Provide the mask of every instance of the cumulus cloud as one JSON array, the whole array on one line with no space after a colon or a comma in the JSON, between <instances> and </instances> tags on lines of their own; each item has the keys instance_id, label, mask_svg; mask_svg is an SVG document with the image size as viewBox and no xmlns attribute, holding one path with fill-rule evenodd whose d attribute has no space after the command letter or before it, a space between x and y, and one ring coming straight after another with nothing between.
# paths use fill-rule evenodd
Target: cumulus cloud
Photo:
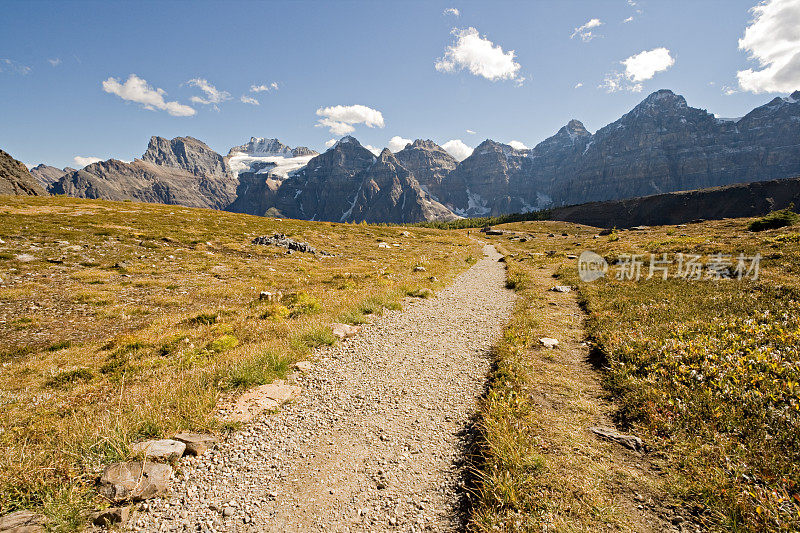
<instances>
[{"instance_id":1,"label":"cumulus cloud","mask_svg":"<svg viewBox=\"0 0 800 533\"><path fill-rule=\"evenodd\" d=\"M460 11L456 8L448 8L443 11L444 16L445 15L452 15L456 17L460 17Z\"/></svg>"},{"instance_id":2,"label":"cumulus cloud","mask_svg":"<svg viewBox=\"0 0 800 533\"><path fill-rule=\"evenodd\" d=\"M466 133L467 133L471 135L474 135L476 132L474 130L468 129L467 128Z\"/></svg>"},{"instance_id":3,"label":"cumulus cloud","mask_svg":"<svg viewBox=\"0 0 800 533\"><path fill-rule=\"evenodd\" d=\"M93 163L102 161L102 159L97 157L89 156L83 157L85 156L75 156L73 159L74 163L79 167L77 168L82 168Z\"/></svg>"},{"instance_id":4,"label":"cumulus cloud","mask_svg":"<svg viewBox=\"0 0 800 533\"><path fill-rule=\"evenodd\" d=\"M255 85L251 85L250 92L255 92L255 93L272 91L274 90L278 90L279 86L277 82L272 82L268 84Z\"/></svg>"},{"instance_id":5,"label":"cumulus cloud","mask_svg":"<svg viewBox=\"0 0 800 533\"><path fill-rule=\"evenodd\" d=\"M260 103L257 99L246 95L242 95L240 98L240 102L248 104L257 106L261 104Z\"/></svg>"},{"instance_id":6,"label":"cumulus cloud","mask_svg":"<svg viewBox=\"0 0 800 533\"><path fill-rule=\"evenodd\" d=\"M450 140L441 145L444 150L446 151L459 162L467 158L473 152L473 148L469 147L459 139L453 139L455 140Z\"/></svg>"},{"instance_id":7,"label":"cumulus cloud","mask_svg":"<svg viewBox=\"0 0 800 533\"><path fill-rule=\"evenodd\" d=\"M328 148L330 148L336 144L337 140L335 139L331 139L325 142L325 146Z\"/></svg>"},{"instance_id":8,"label":"cumulus cloud","mask_svg":"<svg viewBox=\"0 0 800 533\"><path fill-rule=\"evenodd\" d=\"M363 145L364 147L375 155L377 156L381 154L382 149L375 147L371 145L367 144L368 145Z\"/></svg>"},{"instance_id":9,"label":"cumulus cloud","mask_svg":"<svg viewBox=\"0 0 800 533\"><path fill-rule=\"evenodd\" d=\"M739 49L747 51L750 59L758 62L760 70L749 69L737 71L738 86L743 90L755 93L774 92L791 92L800 88L800 3L796 0L767 0L752 8L754 17L738 42Z\"/></svg>"},{"instance_id":10,"label":"cumulus cloud","mask_svg":"<svg viewBox=\"0 0 800 533\"><path fill-rule=\"evenodd\" d=\"M644 51L631 56L620 62L625 68L624 72L615 71L606 75L603 82L600 86L608 92L614 92L625 90L632 92L641 92L643 87L641 82L653 78L655 74L666 70L676 63L668 48L660 47L648 51Z\"/></svg>"},{"instance_id":11,"label":"cumulus cloud","mask_svg":"<svg viewBox=\"0 0 800 533\"><path fill-rule=\"evenodd\" d=\"M231 94L225 91L219 90L205 79L201 78L195 78L185 82L190 86L198 87L205 95L205 97L193 96L189 99L194 103L205 105L210 105L214 106L214 109L219 109L218 104L231 99Z\"/></svg>"},{"instance_id":12,"label":"cumulus cloud","mask_svg":"<svg viewBox=\"0 0 800 533\"><path fill-rule=\"evenodd\" d=\"M381 112L363 105L354 105L348 106L339 105L330 107L320 108L315 113L322 118L318 120L317 127L327 127L332 134L339 135L346 135L355 131L355 124L363 124L371 128L376 127L383 128L385 125L383 117Z\"/></svg>"},{"instance_id":13,"label":"cumulus cloud","mask_svg":"<svg viewBox=\"0 0 800 533\"><path fill-rule=\"evenodd\" d=\"M32 70L31 67L24 65L10 59L4 58L0 58L0 72L10 72L25 75L29 74Z\"/></svg>"},{"instance_id":14,"label":"cumulus cloud","mask_svg":"<svg viewBox=\"0 0 800 533\"><path fill-rule=\"evenodd\" d=\"M167 93L161 88L154 89L143 79L132 73L124 83L120 83L118 79L111 77L102 82L103 90L108 93L114 94L125 100L135 102L141 104L144 109L153 110L157 109L166 111L173 116L191 116L196 114L196 110L189 106L181 104L176 101L166 102L164 97Z\"/></svg>"},{"instance_id":15,"label":"cumulus cloud","mask_svg":"<svg viewBox=\"0 0 800 533\"><path fill-rule=\"evenodd\" d=\"M525 144L521 142L516 140L513 140L508 143L508 145L517 150L527 150L528 148Z\"/></svg>"},{"instance_id":16,"label":"cumulus cloud","mask_svg":"<svg viewBox=\"0 0 800 533\"><path fill-rule=\"evenodd\" d=\"M497 45L479 34L478 30L473 27L460 30L455 28L452 33L456 38L455 43L448 46L443 57L435 61L435 69L441 72L453 73L462 69L466 69L474 75L483 77L491 81L502 80L515 80L521 84L525 79L519 75L521 65L515 61L515 51L504 52L501 46Z\"/></svg>"},{"instance_id":17,"label":"cumulus cloud","mask_svg":"<svg viewBox=\"0 0 800 533\"><path fill-rule=\"evenodd\" d=\"M584 24L574 29L574 31L570 38L579 37L582 41L587 42L598 36L592 31L603 24L598 18L593 18L588 21Z\"/></svg>"},{"instance_id":18,"label":"cumulus cloud","mask_svg":"<svg viewBox=\"0 0 800 533\"><path fill-rule=\"evenodd\" d=\"M59 58L55 58L51 59L47 59L47 60L51 65L51 66L55 67L61 64L62 62L63 61Z\"/></svg>"},{"instance_id":19,"label":"cumulus cloud","mask_svg":"<svg viewBox=\"0 0 800 533\"><path fill-rule=\"evenodd\" d=\"M388 143L388 148L394 153L395 153L403 149L408 144L414 142L410 139L406 139L399 136L393 136Z\"/></svg>"}]
</instances>

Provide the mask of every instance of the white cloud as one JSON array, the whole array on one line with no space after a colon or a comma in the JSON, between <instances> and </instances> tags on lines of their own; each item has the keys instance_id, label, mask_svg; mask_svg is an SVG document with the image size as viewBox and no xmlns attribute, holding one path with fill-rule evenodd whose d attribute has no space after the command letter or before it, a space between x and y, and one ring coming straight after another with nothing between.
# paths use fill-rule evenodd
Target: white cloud
<instances>
[{"instance_id":1,"label":"white cloud","mask_svg":"<svg viewBox=\"0 0 800 533\"><path fill-rule=\"evenodd\" d=\"M102 161L102 159L97 157L89 156L83 157L85 156L75 156L73 159L74 163L79 167L77 168L83 168L88 165L98 162Z\"/></svg>"},{"instance_id":2,"label":"white cloud","mask_svg":"<svg viewBox=\"0 0 800 533\"><path fill-rule=\"evenodd\" d=\"M59 58L56 58L52 59L47 59L47 60L51 65L51 66L55 67L61 64L62 62L63 61Z\"/></svg>"},{"instance_id":3,"label":"white cloud","mask_svg":"<svg viewBox=\"0 0 800 533\"><path fill-rule=\"evenodd\" d=\"M194 86L200 89L205 94L205 98L197 96L193 96L189 99L194 103L205 105L210 105L214 106L214 109L219 109L218 104L224 101L231 99L231 94L225 91L219 90L205 79L201 78L195 78L185 82L190 86Z\"/></svg>"},{"instance_id":4,"label":"white cloud","mask_svg":"<svg viewBox=\"0 0 800 533\"><path fill-rule=\"evenodd\" d=\"M525 144L521 142L516 140L513 140L508 143L508 145L517 150L527 150L528 148Z\"/></svg>"},{"instance_id":5,"label":"white cloud","mask_svg":"<svg viewBox=\"0 0 800 533\"><path fill-rule=\"evenodd\" d=\"M330 148L336 144L337 140L335 139L331 139L325 142L325 146L328 148Z\"/></svg>"},{"instance_id":6,"label":"white cloud","mask_svg":"<svg viewBox=\"0 0 800 533\"><path fill-rule=\"evenodd\" d=\"M324 117L318 120L317 127L327 127L332 134L339 135L346 135L355 131L354 124L364 124L369 127L378 127L383 128L385 125L381 112L366 106L360 105L354 105L348 106L338 105L330 107L320 108L316 111L317 116Z\"/></svg>"},{"instance_id":7,"label":"white cloud","mask_svg":"<svg viewBox=\"0 0 800 533\"><path fill-rule=\"evenodd\" d=\"M448 8L443 11L444 16L445 15L452 15L456 17L460 17L460 11L456 8Z\"/></svg>"},{"instance_id":8,"label":"white cloud","mask_svg":"<svg viewBox=\"0 0 800 533\"><path fill-rule=\"evenodd\" d=\"M0 72L6 71L26 75L30 73L32 69L29 66L23 65L15 61L5 58L0 58Z\"/></svg>"},{"instance_id":9,"label":"white cloud","mask_svg":"<svg viewBox=\"0 0 800 533\"><path fill-rule=\"evenodd\" d=\"M670 54L670 50L664 47L660 47L649 51L644 51L629 57L621 62L625 67L625 74L631 81L638 82L650 79L658 72L665 71L675 63L675 59Z\"/></svg>"},{"instance_id":10,"label":"white cloud","mask_svg":"<svg viewBox=\"0 0 800 533\"><path fill-rule=\"evenodd\" d=\"M403 149L408 144L414 142L410 139L406 139L399 136L393 136L388 143L388 148L394 153L395 153Z\"/></svg>"},{"instance_id":11,"label":"white cloud","mask_svg":"<svg viewBox=\"0 0 800 533\"><path fill-rule=\"evenodd\" d=\"M661 47L648 51L644 51L631 56L620 62L625 66L625 72L614 71L606 75L603 82L599 87L610 93L625 90L632 92L641 92L643 87L641 82L653 78L655 74L666 70L676 63L667 48Z\"/></svg>"},{"instance_id":12,"label":"white cloud","mask_svg":"<svg viewBox=\"0 0 800 533\"><path fill-rule=\"evenodd\" d=\"M163 99L167 93L161 88L153 89L145 80L132 73L123 85L118 79L111 77L102 82L103 90L108 93L115 94L124 100L131 101L141 104L145 109L152 110L158 109L166 111L173 116L191 116L196 114L196 110L189 106L181 104L176 101L168 102Z\"/></svg>"},{"instance_id":13,"label":"white cloud","mask_svg":"<svg viewBox=\"0 0 800 533\"><path fill-rule=\"evenodd\" d=\"M574 31L570 38L580 37L582 41L587 42L591 40L597 36L592 30L604 24L597 18L593 18L588 21L584 24L574 29Z\"/></svg>"},{"instance_id":14,"label":"white cloud","mask_svg":"<svg viewBox=\"0 0 800 533\"><path fill-rule=\"evenodd\" d=\"M268 84L256 85L251 85L250 92L266 92L276 90L278 90L279 86L277 82L272 82Z\"/></svg>"},{"instance_id":15,"label":"white cloud","mask_svg":"<svg viewBox=\"0 0 800 533\"><path fill-rule=\"evenodd\" d=\"M459 162L467 158L473 152L473 148L469 147L459 139L453 139L455 140L450 140L441 145L444 150L446 151Z\"/></svg>"},{"instance_id":16,"label":"white cloud","mask_svg":"<svg viewBox=\"0 0 800 533\"><path fill-rule=\"evenodd\" d=\"M471 135L473 135L477 133L474 130L468 129L467 128L466 133L467 133Z\"/></svg>"},{"instance_id":17,"label":"white cloud","mask_svg":"<svg viewBox=\"0 0 800 533\"><path fill-rule=\"evenodd\" d=\"M724 85L721 90L722 90L722 93L729 96L738 92L736 89L726 85Z\"/></svg>"},{"instance_id":18,"label":"white cloud","mask_svg":"<svg viewBox=\"0 0 800 533\"><path fill-rule=\"evenodd\" d=\"M255 98L245 95L240 96L240 101L247 104L254 105L260 105L260 102Z\"/></svg>"},{"instance_id":19,"label":"white cloud","mask_svg":"<svg viewBox=\"0 0 800 533\"><path fill-rule=\"evenodd\" d=\"M634 20L634 17L632 16L630 16L628 17L621 22L625 23L628 23Z\"/></svg>"},{"instance_id":20,"label":"white cloud","mask_svg":"<svg viewBox=\"0 0 800 533\"><path fill-rule=\"evenodd\" d=\"M367 145L363 145L364 147L375 155L377 156L380 155L380 154L382 150L381 149L368 144Z\"/></svg>"},{"instance_id":21,"label":"white cloud","mask_svg":"<svg viewBox=\"0 0 800 533\"><path fill-rule=\"evenodd\" d=\"M502 47L481 36L476 28L470 27L462 30L455 29L451 32L456 38L456 42L447 47L444 56L436 61L435 66L436 70L451 73L463 69L467 69L474 75L483 77L492 81L501 80L515 80L521 84L525 79L519 76L520 64L514 61L515 54L513 50L504 53Z\"/></svg>"},{"instance_id":22,"label":"white cloud","mask_svg":"<svg viewBox=\"0 0 800 533\"><path fill-rule=\"evenodd\" d=\"M755 93L772 92L791 92L800 88L800 3L796 0L767 0L752 8L754 17L738 42L739 49L748 51L750 60L757 60L761 70L748 69L737 72L739 86L742 90Z\"/></svg>"},{"instance_id":23,"label":"white cloud","mask_svg":"<svg viewBox=\"0 0 800 533\"><path fill-rule=\"evenodd\" d=\"M579 88L583 86L583 83L582 82L578 82L578 83L574 85L575 90L576 89Z\"/></svg>"}]
</instances>

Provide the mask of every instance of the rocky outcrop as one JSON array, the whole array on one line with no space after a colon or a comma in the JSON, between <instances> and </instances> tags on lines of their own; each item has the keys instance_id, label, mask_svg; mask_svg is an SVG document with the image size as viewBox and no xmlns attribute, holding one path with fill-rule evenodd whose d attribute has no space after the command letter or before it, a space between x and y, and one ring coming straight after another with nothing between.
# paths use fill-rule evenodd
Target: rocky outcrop
<instances>
[{"instance_id":1,"label":"rocky outcrop","mask_svg":"<svg viewBox=\"0 0 800 533\"><path fill-rule=\"evenodd\" d=\"M606 202L598 202L555 208L548 213L548 219L571 222L604 228L626 228L644 225L682 224L699 219L715 219L760 216L774 210L784 209L790 205L800 206L800 178L788 178L690 191L678 192Z\"/></svg>"},{"instance_id":2,"label":"rocky outcrop","mask_svg":"<svg viewBox=\"0 0 800 533\"><path fill-rule=\"evenodd\" d=\"M785 98L776 98L738 120L718 119L704 110L689 107L683 97L668 90L659 90L650 95L623 117L591 135L578 120L572 120L554 135L530 150L518 151L509 146L491 141L484 142L443 181L443 189L448 192L441 200L457 213L471 216L500 214L594 201L601 201L788 177L800 174L800 90Z\"/></svg>"},{"instance_id":3,"label":"rocky outcrop","mask_svg":"<svg viewBox=\"0 0 800 533\"><path fill-rule=\"evenodd\" d=\"M130 163L112 159L92 164L84 168L65 175L49 188L52 193L84 198L115 200L127 200L221 209L228 207L235 200L238 181L230 170L226 160L203 143L190 137L181 137L170 140L153 136L143 157Z\"/></svg>"},{"instance_id":4,"label":"rocky outcrop","mask_svg":"<svg viewBox=\"0 0 800 533\"><path fill-rule=\"evenodd\" d=\"M44 164L40 164L30 169L30 173L45 190L66 174L73 172L75 172L75 168L67 167L60 169Z\"/></svg>"},{"instance_id":5,"label":"rocky outcrop","mask_svg":"<svg viewBox=\"0 0 800 533\"><path fill-rule=\"evenodd\" d=\"M47 192L43 188L30 173L25 165L12 157L4 151L0 150L0 194L5 194L29 196L47 195Z\"/></svg>"}]
</instances>

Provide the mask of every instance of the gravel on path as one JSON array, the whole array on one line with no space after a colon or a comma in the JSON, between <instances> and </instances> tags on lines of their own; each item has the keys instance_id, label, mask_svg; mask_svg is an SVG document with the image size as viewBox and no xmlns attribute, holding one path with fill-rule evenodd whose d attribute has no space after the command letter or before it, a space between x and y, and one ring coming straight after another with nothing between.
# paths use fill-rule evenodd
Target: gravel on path
<instances>
[{"instance_id":1,"label":"gravel on path","mask_svg":"<svg viewBox=\"0 0 800 533\"><path fill-rule=\"evenodd\" d=\"M218 448L201 457L182 460L171 495L138 506L127 526L137 531L452 531L460 529L459 510L463 502L463 456L466 430L477 408L476 401L484 388L490 364L489 350L513 308L515 296L505 288L505 268L493 246L484 246L485 256L432 299L406 301L404 311L387 311L356 336L316 352L314 370L295 379L302 388L301 397L272 414L262 414L244 428L224 439Z\"/></svg>"}]
</instances>

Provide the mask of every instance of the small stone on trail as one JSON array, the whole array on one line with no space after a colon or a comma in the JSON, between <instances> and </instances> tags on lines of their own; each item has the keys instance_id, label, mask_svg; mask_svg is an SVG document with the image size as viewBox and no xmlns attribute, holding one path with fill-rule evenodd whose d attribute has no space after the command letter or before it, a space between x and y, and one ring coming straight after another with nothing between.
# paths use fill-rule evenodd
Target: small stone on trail
<instances>
[{"instance_id":1,"label":"small stone on trail","mask_svg":"<svg viewBox=\"0 0 800 533\"><path fill-rule=\"evenodd\" d=\"M615 428L599 427L589 427L590 431L599 436L618 443L627 448L637 451L641 451L643 448L642 440L638 437L631 435L626 435L619 432Z\"/></svg>"},{"instance_id":2,"label":"small stone on trail","mask_svg":"<svg viewBox=\"0 0 800 533\"><path fill-rule=\"evenodd\" d=\"M557 285L552 287L548 290L555 292L567 293L571 291L571 287L569 286Z\"/></svg>"},{"instance_id":3,"label":"small stone on trail","mask_svg":"<svg viewBox=\"0 0 800 533\"><path fill-rule=\"evenodd\" d=\"M164 461L171 461L179 459L183 454L186 448L185 443L175 440L163 439L161 440L151 440L133 444L130 448L131 453L135 455L143 455L150 459Z\"/></svg>"},{"instance_id":4,"label":"small stone on trail","mask_svg":"<svg viewBox=\"0 0 800 533\"><path fill-rule=\"evenodd\" d=\"M233 507L227 506L222 510L222 515L225 517L229 517L233 515L235 511Z\"/></svg>"},{"instance_id":5,"label":"small stone on trail","mask_svg":"<svg viewBox=\"0 0 800 533\"><path fill-rule=\"evenodd\" d=\"M299 361L292 364L292 368L304 373L310 373L314 368L314 364L309 361Z\"/></svg>"},{"instance_id":6,"label":"small stone on trail","mask_svg":"<svg viewBox=\"0 0 800 533\"><path fill-rule=\"evenodd\" d=\"M273 383L260 386L245 392L237 401L234 407L232 415L232 419L242 422L248 422L263 411L275 409L287 401L299 395L301 388L298 386L284 384L279 380Z\"/></svg>"},{"instance_id":7,"label":"small stone on trail","mask_svg":"<svg viewBox=\"0 0 800 533\"><path fill-rule=\"evenodd\" d=\"M113 507L100 511L96 512L91 515L92 523L99 526L108 526L112 524L123 524L128 521L130 509L127 505L126 507Z\"/></svg>"},{"instance_id":8,"label":"small stone on trail","mask_svg":"<svg viewBox=\"0 0 800 533\"><path fill-rule=\"evenodd\" d=\"M165 491L168 481L172 474L172 468L165 464L135 461L113 463L105 467L99 481L98 493L110 500L117 501L132 500L136 501L149 499Z\"/></svg>"},{"instance_id":9,"label":"small stone on trail","mask_svg":"<svg viewBox=\"0 0 800 533\"><path fill-rule=\"evenodd\" d=\"M539 341L544 347L552 349L556 348L559 344L559 342L557 339L544 337L545 338L540 338Z\"/></svg>"},{"instance_id":10,"label":"small stone on trail","mask_svg":"<svg viewBox=\"0 0 800 533\"><path fill-rule=\"evenodd\" d=\"M352 337L356 335L361 328L357 326L351 326L346 324L338 323L334 323L331 325L332 331L334 336L341 340L347 338Z\"/></svg>"},{"instance_id":11,"label":"small stone on trail","mask_svg":"<svg viewBox=\"0 0 800 533\"><path fill-rule=\"evenodd\" d=\"M185 455L192 455L197 456L205 454L207 451L218 443L218 439L211 435L185 432L174 435L174 440L181 442L185 444Z\"/></svg>"}]
</instances>

